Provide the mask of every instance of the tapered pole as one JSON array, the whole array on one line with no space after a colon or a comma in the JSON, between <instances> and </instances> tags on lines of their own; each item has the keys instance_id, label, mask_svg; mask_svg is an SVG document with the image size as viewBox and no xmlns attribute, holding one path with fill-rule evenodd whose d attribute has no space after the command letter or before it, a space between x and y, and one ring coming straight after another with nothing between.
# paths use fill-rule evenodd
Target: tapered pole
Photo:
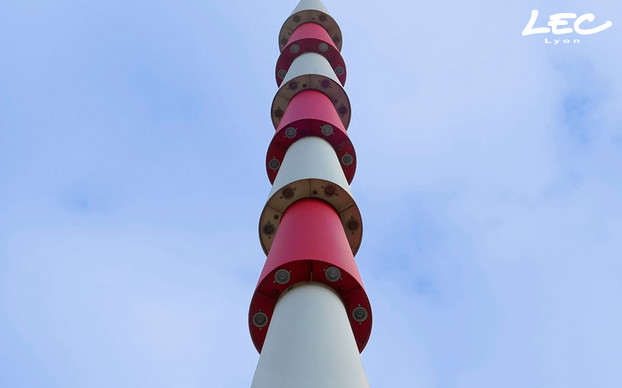
<instances>
[{"instance_id":1,"label":"tapered pole","mask_svg":"<svg viewBox=\"0 0 622 388\"><path fill-rule=\"evenodd\" d=\"M350 101L343 87L346 77L346 67L340 52L342 41L340 28L319 0L302 0L282 26L279 36L280 54L275 71L278 90L271 106L272 121L276 131L267 152L266 165L269 180L273 185L260 218L259 231L260 241L267 258L252 299L249 314L249 325L251 336L260 356L251 388L359 388L368 386L360 355L369 338L372 320L371 307L354 259L362 239L362 219L349 187L356 168L356 154L347 133L351 115Z\"/></svg>"}]
</instances>

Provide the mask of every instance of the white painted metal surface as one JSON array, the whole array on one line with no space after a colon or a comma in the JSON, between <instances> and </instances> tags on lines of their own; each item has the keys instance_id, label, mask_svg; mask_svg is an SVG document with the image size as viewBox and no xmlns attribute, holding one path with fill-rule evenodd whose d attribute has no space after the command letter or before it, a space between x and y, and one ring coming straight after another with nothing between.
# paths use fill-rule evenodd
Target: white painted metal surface
<instances>
[{"instance_id":1,"label":"white painted metal surface","mask_svg":"<svg viewBox=\"0 0 622 388\"><path fill-rule=\"evenodd\" d=\"M295 15L295 14L304 10L316 10L324 13L330 15L328 10L321 1L317 0L301 0L298 4L294 10L291 15Z\"/></svg>"},{"instance_id":2,"label":"white painted metal surface","mask_svg":"<svg viewBox=\"0 0 622 388\"><path fill-rule=\"evenodd\" d=\"M281 296L274 311L252 384L251 388L360 388L369 387L345 308L337 294L327 287L318 283L301 283Z\"/></svg>"},{"instance_id":3,"label":"white painted metal surface","mask_svg":"<svg viewBox=\"0 0 622 388\"><path fill-rule=\"evenodd\" d=\"M287 107L288 103L292 99L294 95L304 90L313 89L324 93L331 99L340 118L346 129L348 128L351 115L351 106L347 95L344 89L327 59L320 54L311 52L303 54L296 58L292 63L272 103L271 111L271 115L274 127L276 128Z\"/></svg>"},{"instance_id":4,"label":"white painted metal surface","mask_svg":"<svg viewBox=\"0 0 622 388\"><path fill-rule=\"evenodd\" d=\"M345 176L339 160L332 145L322 138L314 136L310 136L299 139L291 145L286 153L280 168L274 181L269 197L271 197L283 187L293 182L304 179L319 179L329 181L334 183L341 187L350 197L352 196L349 185Z\"/></svg>"},{"instance_id":5,"label":"white painted metal surface","mask_svg":"<svg viewBox=\"0 0 622 388\"><path fill-rule=\"evenodd\" d=\"M292 63L282 83L285 84L297 77L308 74L318 74L330 79L339 84L341 84L330 64L326 58L320 54L313 52L308 52L297 57Z\"/></svg>"},{"instance_id":6,"label":"white painted metal surface","mask_svg":"<svg viewBox=\"0 0 622 388\"><path fill-rule=\"evenodd\" d=\"M272 244L274 233L264 233L264 226L270 224L277 230L282 215L291 204L299 199L312 197L324 200L334 207L342 220L348 241L354 254L358 251L362 238L362 222L360 213L351 193L350 188L334 149L326 140L313 136L300 138L290 146L279 169L260 219L259 229L261 245L267 254ZM353 225L352 219L358 227L349 229L348 225Z\"/></svg>"}]
</instances>

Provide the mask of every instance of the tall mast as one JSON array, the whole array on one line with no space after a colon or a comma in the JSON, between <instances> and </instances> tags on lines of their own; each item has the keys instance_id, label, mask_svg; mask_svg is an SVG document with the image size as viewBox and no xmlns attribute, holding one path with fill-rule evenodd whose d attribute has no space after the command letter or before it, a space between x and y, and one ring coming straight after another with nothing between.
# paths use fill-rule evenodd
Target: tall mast
<instances>
[{"instance_id":1,"label":"tall mast","mask_svg":"<svg viewBox=\"0 0 622 388\"><path fill-rule=\"evenodd\" d=\"M370 336L372 321L371 307L354 259L362 239L362 223L360 213L350 189L356 166L356 154L346 131L350 121L350 102L343 88L346 77L346 66L340 53L342 41L340 28L319 0L302 0L282 26L279 36L280 53L275 71L278 90L271 106L271 118L276 131L267 152L266 165L269 180L273 185L260 218L259 230L260 240L267 257L250 305L249 324L251 336L260 356L251 388L359 388L368 386L360 355Z\"/></svg>"}]
</instances>

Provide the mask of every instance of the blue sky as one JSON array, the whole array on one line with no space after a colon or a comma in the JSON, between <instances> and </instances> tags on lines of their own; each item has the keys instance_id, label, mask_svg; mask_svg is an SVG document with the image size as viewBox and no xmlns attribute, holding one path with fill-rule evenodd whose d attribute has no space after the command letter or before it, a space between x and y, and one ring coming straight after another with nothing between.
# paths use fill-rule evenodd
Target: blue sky
<instances>
[{"instance_id":1,"label":"blue sky","mask_svg":"<svg viewBox=\"0 0 622 388\"><path fill-rule=\"evenodd\" d=\"M348 132L356 148L358 168L351 187L365 221L363 243L356 258L374 310L374 329L362 359L372 387L622 387L622 238L622 72L622 5L619 1L391 2L325 0L325 4L342 28L348 77L346 88L354 110ZM248 306L265 257L257 237L258 218L270 188L265 172L265 153L273 133L268 108L277 89L274 78L279 28L297 1L245 2L183 1L8 1L0 2L0 385L4 387L249 387L258 357L247 330ZM545 45L543 35L521 36L532 9L540 10L539 26L557 12L595 13L595 25L611 19L614 27L593 35L580 36L580 45Z\"/></svg>"}]
</instances>

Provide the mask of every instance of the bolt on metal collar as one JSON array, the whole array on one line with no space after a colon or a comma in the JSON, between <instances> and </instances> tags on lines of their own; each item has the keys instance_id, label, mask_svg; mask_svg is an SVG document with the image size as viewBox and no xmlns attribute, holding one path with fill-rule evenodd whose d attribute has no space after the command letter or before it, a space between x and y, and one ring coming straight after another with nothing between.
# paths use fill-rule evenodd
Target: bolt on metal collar
<instances>
[{"instance_id":1,"label":"bolt on metal collar","mask_svg":"<svg viewBox=\"0 0 622 388\"><path fill-rule=\"evenodd\" d=\"M294 189L288 186L286 186L286 187L282 189L281 193L284 198L291 198L294 194Z\"/></svg>"},{"instance_id":2,"label":"bolt on metal collar","mask_svg":"<svg viewBox=\"0 0 622 388\"><path fill-rule=\"evenodd\" d=\"M274 233L276 229L274 225L268 222L268 223L263 226L262 230L264 234L269 235L273 234Z\"/></svg>"},{"instance_id":3,"label":"bolt on metal collar","mask_svg":"<svg viewBox=\"0 0 622 388\"><path fill-rule=\"evenodd\" d=\"M350 231L354 231L358 229L359 228L359 224L357 220L353 219L351 219L346 222L346 226Z\"/></svg>"}]
</instances>

